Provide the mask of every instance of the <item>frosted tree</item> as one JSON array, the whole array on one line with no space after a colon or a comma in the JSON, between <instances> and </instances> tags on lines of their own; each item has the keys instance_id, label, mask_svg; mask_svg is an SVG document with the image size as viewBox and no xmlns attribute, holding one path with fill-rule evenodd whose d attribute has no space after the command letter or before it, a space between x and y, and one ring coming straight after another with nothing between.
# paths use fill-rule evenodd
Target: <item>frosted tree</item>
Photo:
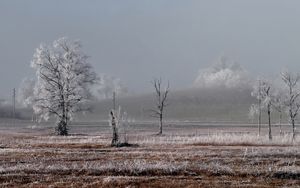
<instances>
[{"instance_id":1,"label":"frosted tree","mask_svg":"<svg viewBox=\"0 0 300 188\"><path fill-rule=\"evenodd\" d=\"M299 111L300 107L300 92L298 89L298 83L300 79L300 75L296 74L298 75L288 72L282 72L281 75L281 77L286 87L286 98L284 102L284 103L287 108L287 113L292 126L292 135L293 141L295 138L295 121Z\"/></svg>"},{"instance_id":2,"label":"frosted tree","mask_svg":"<svg viewBox=\"0 0 300 188\"><path fill-rule=\"evenodd\" d=\"M196 87L203 88L215 88L219 87L232 88L244 88L248 86L249 86L249 79L247 71L246 71L241 67L239 63L236 62L225 56L220 56L222 57L218 58L217 62L215 63L210 67L203 69L200 70L198 75L194 82L194 86Z\"/></svg>"},{"instance_id":3,"label":"frosted tree","mask_svg":"<svg viewBox=\"0 0 300 188\"><path fill-rule=\"evenodd\" d=\"M36 50L31 65L36 70L37 80L34 89L34 95L35 97L33 106L34 112L47 121L51 115L57 117L57 126L56 130L59 135L68 135L68 126L73 117L76 112L83 111L87 109L86 105L89 100L90 94L89 88L97 79L96 73L92 71L92 66L87 61L88 57L82 52L80 42L76 41L71 41L65 38L61 38L53 42L53 45L46 46L41 44Z\"/></svg>"},{"instance_id":4,"label":"frosted tree","mask_svg":"<svg viewBox=\"0 0 300 188\"><path fill-rule=\"evenodd\" d=\"M169 82L165 89L162 88L162 80L160 79L154 79L153 81L153 85L155 89L156 101L155 109L152 110L153 114L153 116L159 118L159 133L157 134L161 135L163 130L163 120L165 107L167 106L167 100L170 89L169 88Z\"/></svg>"},{"instance_id":5,"label":"frosted tree","mask_svg":"<svg viewBox=\"0 0 300 188\"><path fill-rule=\"evenodd\" d=\"M269 140L273 139L272 138L272 132L271 117L271 113L274 106L274 91L272 84L268 81L264 79L258 79L257 83L254 86L253 90L251 94L253 96L258 100L258 104L253 104L250 109L250 114L257 114L259 115L258 122L258 130L260 136L261 122L261 117L262 109L265 108L267 112L268 118L268 126L269 134L268 132Z\"/></svg>"},{"instance_id":6,"label":"frosted tree","mask_svg":"<svg viewBox=\"0 0 300 188\"><path fill-rule=\"evenodd\" d=\"M273 99L274 97L272 92L272 88L271 84L267 81L266 80L262 80L260 84L261 96L263 101L262 102L263 106L266 108L268 116L268 132L269 140L272 140L272 135L271 118L271 113L273 105Z\"/></svg>"},{"instance_id":7,"label":"frosted tree","mask_svg":"<svg viewBox=\"0 0 300 188\"><path fill-rule=\"evenodd\" d=\"M253 104L250 109L250 115L253 114L258 114L258 136L260 136L261 130L261 123L262 107L262 96L263 98L262 92L262 88L261 79L259 78L256 83L255 83L253 87L253 91L251 92L251 96L255 97L257 100L257 104Z\"/></svg>"}]
</instances>

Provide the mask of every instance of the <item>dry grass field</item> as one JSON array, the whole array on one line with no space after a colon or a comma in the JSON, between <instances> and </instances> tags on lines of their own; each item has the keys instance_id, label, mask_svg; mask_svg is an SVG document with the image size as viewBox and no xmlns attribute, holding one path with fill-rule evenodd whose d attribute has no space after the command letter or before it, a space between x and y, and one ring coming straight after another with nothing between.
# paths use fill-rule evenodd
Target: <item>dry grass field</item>
<instances>
[{"instance_id":1,"label":"dry grass field","mask_svg":"<svg viewBox=\"0 0 300 188\"><path fill-rule=\"evenodd\" d=\"M77 125L72 128L72 135L67 137L52 136L50 128L24 125L21 129L2 125L0 136L0 187L160 187L164 188L189 187L262 187L267 188L300 187L300 138L298 137L295 142L290 141L290 135L274 136L273 141L268 141L267 136L256 137L256 127L246 126L225 126L169 125L165 128L166 133L161 136L155 135L155 127L147 124L140 126L131 127L127 134L131 147L110 148L110 140L109 127L92 125L84 127Z\"/></svg>"}]
</instances>

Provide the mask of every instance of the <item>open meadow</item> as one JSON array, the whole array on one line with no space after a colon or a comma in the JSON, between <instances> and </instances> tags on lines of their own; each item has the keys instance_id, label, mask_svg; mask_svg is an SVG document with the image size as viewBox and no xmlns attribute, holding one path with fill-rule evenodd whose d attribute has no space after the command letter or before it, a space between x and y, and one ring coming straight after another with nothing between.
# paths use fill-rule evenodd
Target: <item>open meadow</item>
<instances>
[{"instance_id":1,"label":"open meadow","mask_svg":"<svg viewBox=\"0 0 300 188\"><path fill-rule=\"evenodd\" d=\"M300 13L300 1L261 0L201 1L194 0L182 1L167 0L161 1L137 0L108 1L0 0L0 188L140 188L300 188Z\"/></svg>"},{"instance_id":2,"label":"open meadow","mask_svg":"<svg viewBox=\"0 0 300 188\"><path fill-rule=\"evenodd\" d=\"M273 140L269 142L266 131L259 138L256 134L256 126L249 124L213 123L197 122L173 122L166 125L162 136L156 136L157 126L150 122L134 123L125 131L127 140L131 144L127 147L110 147L111 137L110 128L107 122L89 123L78 123L71 126L70 136L54 136L52 124L34 125L30 122L15 122L1 123L0 144L0 187L165 187L263 187L268 188L281 187L300 187L300 140L298 136L293 143L289 134L279 135L278 128L274 126L274 135ZM290 126L285 126L284 132L288 132ZM124 139L124 134L121 134L121 139ZM266 125L263 130L267 130Z\"/></svg>"}]
</instances>

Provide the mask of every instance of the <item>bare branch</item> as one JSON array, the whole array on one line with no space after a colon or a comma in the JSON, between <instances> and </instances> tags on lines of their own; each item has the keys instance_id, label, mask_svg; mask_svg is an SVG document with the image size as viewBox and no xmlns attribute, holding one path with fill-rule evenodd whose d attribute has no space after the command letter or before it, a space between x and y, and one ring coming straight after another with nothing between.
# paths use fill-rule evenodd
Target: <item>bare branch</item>
<instances>
[{"instance_id":1,"label":"bare branch","mask_svg":"<svg viewBox=\"0 0 300 188\"><path fill-rule=\"evenodd\" d=\"M162 91L162 82L161 78L159 79L154 79L152 82L153 85L155 90L156 100L156 106L154 110L150 110L152 111L152 117L156 117L159 118L160 122L160 129L159 134L162 134L162 124L164 113L164 109L167 105L166 101L167 101L168 96L169 92L169 81L167 86L164 91L163 89Z\"/></svg>"}]
</instances>

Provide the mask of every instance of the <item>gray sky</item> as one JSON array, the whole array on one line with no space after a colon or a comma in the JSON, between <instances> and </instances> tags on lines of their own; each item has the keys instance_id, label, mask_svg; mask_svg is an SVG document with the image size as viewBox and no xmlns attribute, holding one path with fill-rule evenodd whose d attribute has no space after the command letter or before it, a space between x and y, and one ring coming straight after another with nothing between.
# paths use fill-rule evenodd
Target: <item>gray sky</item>
<instances>
[{"instance_id":1,"label":"gray sky","mask_svg":"<svg viewBox=\"0 0 300 188\"><path fill-rule=\"evenodd\" d=\"M95 0L82 1L70 0L0 0L0 61L1 65L0 74L0 98L8 97L12 87L18 87L22 78L35 76L29 65L36 47L42 42L49 43L62 36L67 36L72 39L79 39L83 42L84 51L91 56L90 60L98 73L106 73L120 78L132 90L136 92L146 92L152 89L150 81L153 77L162 76L162 78L170 80L171 87L176 89L189 87L197 76L198 70L209 66L220 54L224 54L236 60L252 74L275 74L286 67L300 72L300 0L243 0L194 0L109 0L105 1Z\"/></svg>"}]
</instances>

